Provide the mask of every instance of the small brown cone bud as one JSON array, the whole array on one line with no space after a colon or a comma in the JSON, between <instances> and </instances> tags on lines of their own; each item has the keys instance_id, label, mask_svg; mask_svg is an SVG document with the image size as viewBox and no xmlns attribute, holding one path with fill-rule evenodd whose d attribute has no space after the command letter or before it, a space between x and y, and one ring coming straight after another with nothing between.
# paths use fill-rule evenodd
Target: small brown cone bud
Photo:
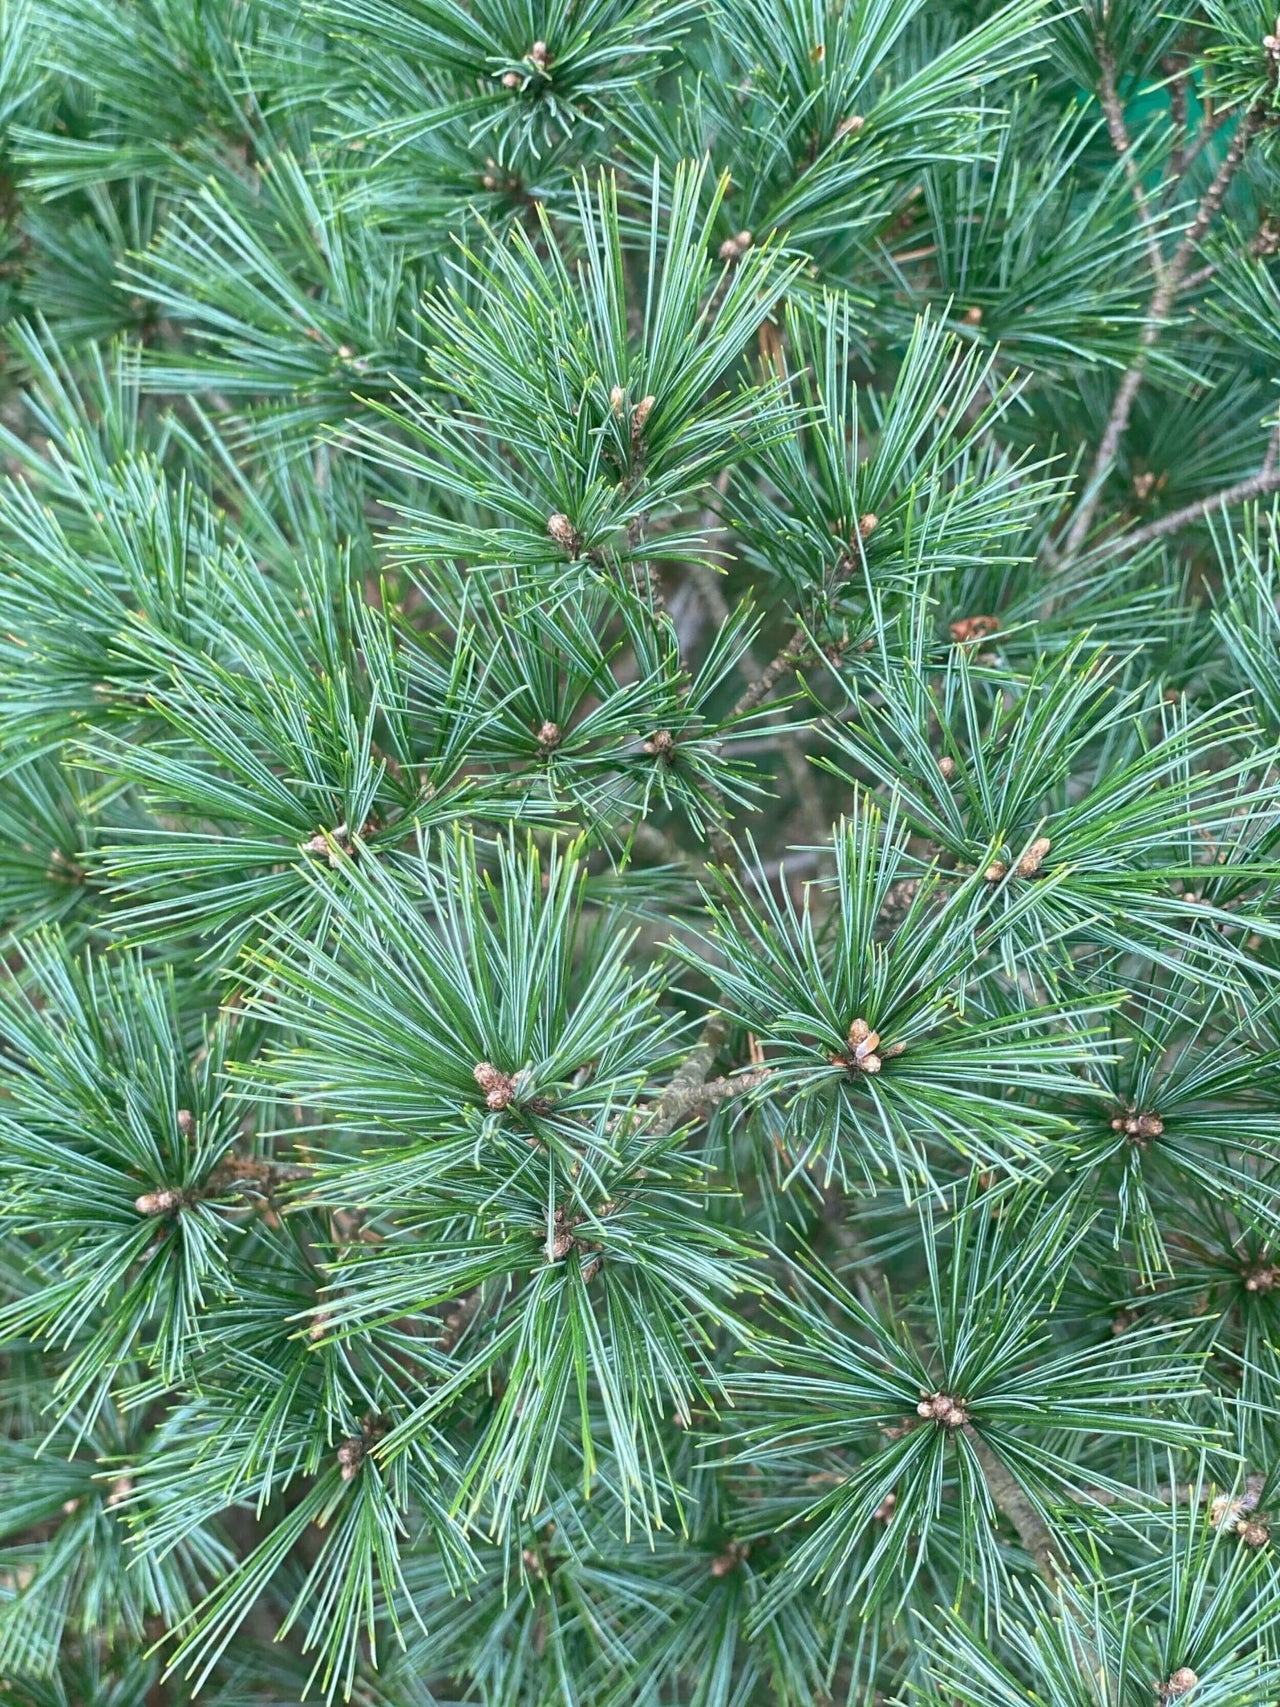
<instances>
[{"instance_id":1,"label":"small brown cone bud","mask_svg":"<svg viewBox=\"0 0 1280 1707\"><path fill-rule=\"evenodd\" d=\"M338 1446L336 1456L341 1469L341 1479L345 1482L351 1481L357 1474L365 1455L366 1448L365 1441L360 1436L346 1439Z\"/></svg>"},{"instance_id":2,"label":"small brown cone bud","mask_svg":"<svg viewBox=\"0 0 1280 1707\"><path fill-rule=\"evenodd\" d=\"M1265 1522L1255 1520L1240 1523L1237 1527L1237 1533L1241 1542L1252 1550L1259 1550L1268 1545L1270 1538L1270 1528Z\"/></svg>"},{"instance_id":3,"label":"small brown cone bud","mask_svg":"<svg viewBox=\"0 0 1280 1707\"><path fill-rule=\"evenodd\" d=\"M123 1503L132 1494L134 1486L132 1479L127 1473L123 1473L111 1483L106 1503L110 1508Z\"/></svg>"},{"instance_id":4,"label":"small brown cone bud","mask_svg":"<svg viewBox=\"0 0 1280 1707\"><path fill-rule=\"evenodd\" d=\"M1046 837L1038 837L1030 845L1026 852L1019 860L1015 868L1017 875L1025 878L1033 876L1039 872L1044 859L1051 849L1051 840Z\"/></svg>"},{"instance_id":5,"label":"small brown cone bud","mask_svg":"<svg viewBox=\"0 0 1280 1707\"><path fill-rule=\"evenodd\" d=\"M180 1208L184 1201L183 1193L176 1188L166 1187L154 1192L145 1193L135 1198L135 1209L144 1216L157 1217L168 1214Z\"/></svg>"},{"instance_id":6,"label":"small brown cone bud","mask_svg":"<svg viewBox=\"0 0 1280 1707\"><path fill-rule=\"evenodd\" d=\"M642 751L647 755L659 757L669 761L675 745L675 740L670 731L660 730L643 743Z\"/></svg>"},{"instance_id":7,"label":"small brown cone bud","mask_svg":"<svg viewBox=\"0 0 1280 1707\"><path fill-rule=\"evenodd\" d=\"M512 71L505 72L501 79L502 86L513 91L521 86L523 80L519 73Z\"/></svg>"},{"instance_id":8,"label":"small brown cone bud","mask_svg":"<svg viewBox=\"0 0 1280 1707\"><path fill-rule=\"evenodd\" d=\"M549 50L546 43L542 41L535 41L529 53L528 57L531 63L540 70L545 70L550 62Z\"/></svg>"},{"instance_id":9,"label":"small brown cone bud","mask_svg":"<svg viewBox=\"0 0 1280 1707\"><path fill-rule=\"evenodd\" d=\"M890 1491L880 1503L873 1514L874 1518L887 1524L894 1512L897 1502L897 1493Z\"/></svg>"},{"instance_id":10,"label":"small brown cone bud","mask_svg":"<svg viewBox=\"0 0 1280 1707\"><path fill-rule=\"evenodd\" d=\"M1006 877L1008 868L1002 860L994 860L983 872L984 880L990 883L998 883Z\"/></svg>"},{"instance_id":11,"label":"small brown cone bud","mask_svg":"<svg viewBox=\"0 0 1280 1707\"><path fill-rule=\"evenodd\" d=\"M944 780L949 780L955 775L956 767L955 760L948 755L943 755L938 762L938 769Z\"/></svg>"},{"instance_id":12,"label":"small brown cone bud","mask_svg":"<svg viewBox=\"0 0 1280 1707\"><path fill-rule=\"evenodd\" d=\"M999 631L999 619L988 615L978 615L959 619L951 623L949 631L952 638L957 644L965 644L983 639Z\"/></svg>"},{"instance_id":13,"label":"small brown cone bud","mask_svg":"<svg viewBox=\"0 0 1280 1707\"><path fill-rule=\"evenodd\" d=\"M1174 1701L1186 1695L1195 1688L1199 1681L1198 1675L1188 1666L1182 1666L1175 1671L1163 1686L1163 1691L1166 1701Z\"/></svg>"},{"instance_id":14,"label":"small brown cone bud","mask_svg":"<svg viewBox=\"0 0 1280 1707\"><path fill-rule=\"evenodd\" d=\"M968 308L963 315L963 322L972 327L976 327L982 323L983 317L983 309L979 306L975 305Z\"/></svg>"},{"instance_id":15,"label":"small brown cone bud","mask_svg":"<svg viewBox=\"0 0 1280 1707\"><path fill-rule=\"evenodd\" d=\"M190 1109L182 1108L177 1111L176 1122L179 1132L185 1136L194 1134L196 1122Z\"/></svg>"},{"instance_id":16,"label":"small brown cone bud","mask_svg":"<svg viewBox=\"0 0 1280 1707\"><path fill-rule=\"evenodd\" d=\"M642 431L656 402L656 398L652 393L642 398L636 406L633 416L633 432L637 434Z\"/></svg>"},{"instance_id":17,"label":"small brown cone bud","mask_svg":"<svg viewBox=\"0 0 1280 1707\"><path fill-rule=\"evenodd\" d=\"M836 129L835 136L839 138L857 134L864 126L867 120L860 114L850 114L840 121Z\"/></svg>"},{"instance_id":18,"label":"small brown cone bud","mask_svg":"<svg viewBox=\"0 0 1280 1707\"><path fill-rule=\"evenodd\" d=\"M917 1407L917 1413L921 1418L934 1421L941 1427L952 1430L962 1427L968 1420L968 1411L957 1397L941 1392L922 1398Z\"/></svg>"},{"instance_id":19,"label":"small brown cone bud","mask_svg":"<svg viewBox=\"0 0 1280 1707\"><path fill-rule=\"evenodd\" d=\"M722 1578L734 1571L747 1555L750 1549L746 1543L733 1542L711 1562L710 1573L713 1578Z\"/></svg>"},{"instance_id":20,"label":"small brown cone bud","mask_svg":"<svg viewBox=\"0 0 1280 1707\"><path fill-rule=\"evenodd\" d=\"M571 559L577 559L580 555L583 542L582 537L567 515L558 511L549 517L547 523L547 534L564 552Z\"/></svg>"},{"instance_id":21,"label":"small brown cone bud","mask_svg":"<svg viewBox=\"0 0 1280 1707\"><path fill-rule=\"evenodd\" d=\"M873 513L867 512L860 517L858 525L859 536L864 540L868 539L876 530L879 524L879 518Z\"/></svg>"},{"instance_id":22,"label":"small brown cone bud","mask_svg":"<svg viewBox=\"0 0 1280 1707\"><path fill-rule=\"evenodd\" d=\"M614 384L610 392L610 403L614 414L620 416L625 402L625 393L622 387Z\"/></svg>"},{"instance_id":23,"label":"small brown cone bud","mask_svg":"<svg viewBox=\"0 0 1280 1707\"><path fill-rule=\"evenodd\" d=\"M479 1062L473 1070L473 1077L486 1096L487 1105L491 1110L499 1111L508 1107L514 1099L515 1089L514 1080L487 1062Z\"/></svg>"},{"instance_id":24,"label":"small brown cone bud","mask_svg":"<svg viewBox=\"0 0 1280 1707\"><path fill-rule=\"evenodd\" d=\"M1270 1293L1280 1287L1280 1266L1273 1263L1260 1263L1243 1270L1243 1285L1245 1290L1251 1293Z\"/></svg>"},{"instance_id":25,"label":"small brown cone bud","mask_svg":"<svg viewBox=\"0 0 1280 1707\"><path fill-rule=\"evenodd\" d=\"M560 727L556 722L549 720L544 720L537 731L536 737L539 747L548 752L558 747L562 740L562 732Z\"/></svg>"}]
</instances>

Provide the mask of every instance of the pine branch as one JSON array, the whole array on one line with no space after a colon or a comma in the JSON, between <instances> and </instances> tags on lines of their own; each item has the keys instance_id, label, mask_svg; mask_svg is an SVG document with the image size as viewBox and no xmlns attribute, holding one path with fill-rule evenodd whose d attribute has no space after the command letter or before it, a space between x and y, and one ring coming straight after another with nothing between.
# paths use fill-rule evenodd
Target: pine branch
<instances>
[{"instance_id":1,"label":"pine branch","mask_svg":"<svg viewBox=\"0 0 1280 1707\"><path fill-rule=\"evenodd\" d=\"M729 1027L725 1018L720 1012L712 1012L704 1025L697 1044L673 1075L646 1126L655 1136L666 1136L678 1125L688 1109L697 1105L698 1099L728 1039Z\"/></svg>"},{"instance_id":2,"label":"pine branch","mask_svg":"<svg viewBox=\"0 0 1280 1707\"><path fill-rule=\"evenodd\" d=\"M1262 466L1257 473L1215 494L1185 506L1136 529L1120 535L1108 544L1134 550L1178 531L1185 527L1219 513L1236 504L1246 502L1280 489L1280 422L1273 430Z\"/></svg>"},{"instance_id":3,"label":"pine branch","mask_svg":"<svg viewBox=\"0 0 1280 1707\"><path fill-rule=\"evenodd\" d=\"M654 1130L661 1135L678 1125L695 1112L700 1114L721 1103L735 1099L761 1087L770 1078L769 1069L764 1068L732 1077L722 1077L695 1084L687 1075L681 1077L679 1090L675 1090L675 1081L664 1092L654 1116Z\"/></svg>"},{"instance_id":4,"label":"pine branch","mask_svg":"<svg viewBox=\"0 0 1280 1707\"><path fill-rule=\"evenodd\" d=\"M1065 1573L1063 1559L1051 1534L1041 1515L1015 1478L971 1425L965 1425L964 1433L979 1463L990 1494L997 1508L1009 1520L1040 1576L1051 1589L1057 1587Z\"/></svg>"},{"instance_id":5,"label":"pine branch","mask_svg":"<svg viewBox=\"0 0 1280 1707\"><path fill-rule=\"evenodd\" d=\"M1129 424L1133 404L1146 376L1145 354L1158 340L1199 245L1217 215L1227 191L1245 157L1251 137L1261 122L1261 112L1251 108L1243 117L1215 178L1201 199L1195 215L1158 282L1147 308L1140 338L1140 357L1124 373L1085 485L1083 499L1065 539L1060 556L1068 562L1078 554L1091 529L1101 497L1103 483L1112 466Z\"/></svg>"},{"instance_id":6,"label":"pine branch","mask_svg":"<svg viewBox=\"0 0 1280 1707\"><path fill-rule=\"evenodd\" d=\"M1099 96L1113 149L1123 166L1139 221L1146 235L1148 253L1153 275L1159 281L1164 275L1164 260L1155 223L1133 152L1133 146L1125 124L1123 104L1118 92L1114 57L1104 38L1099 38L1097 49L1101 80Z\"/></svg>"}]
</instances>

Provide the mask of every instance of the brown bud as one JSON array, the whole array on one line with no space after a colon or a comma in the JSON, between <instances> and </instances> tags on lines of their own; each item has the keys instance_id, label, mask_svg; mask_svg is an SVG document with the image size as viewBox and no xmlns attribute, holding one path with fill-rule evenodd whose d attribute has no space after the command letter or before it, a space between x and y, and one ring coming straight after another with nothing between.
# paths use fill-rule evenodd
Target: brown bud
<instances>
[{"instance_id":1,"label":"brown bud","mask_svg":"<svg viewBox=\"0 0 1280 1707\"><path fill-rule=\"evenodd\" d=\"M1197 1674L1189 1666L1182 1666L1176 1670L1162 1687L1166 1700L1171 1701L1183 1697L1196 1687L1199 1681Z\"/></svg>"},{"instance_id":2,"label":"brown bud","mask_svg":"<svg viewBox=\"0 0 1280 1707\"><path fill-rule=\"evenodd\" d=\"M502 75L501 82L504 87L510 90L518 89L522 85L523 80L520 74L514 71L508 71Z\"/></svg>"},{"instance_id":3,"label":"brown bud","mask_svg":"<svg viewBox=\"0 0 1280 1707\"><path fill-rule=\"evenodd\" d=\"M336 1456L341 1469L341 1479L345 1482L351 1481L357 1474L365 1456L366 1444L363 1437L352 1437L341 1442L337 1449Z\"/></svg>"},{"instance_id":4,"label":"brown bud","mask_svg":"<svg viewBox=\"0 0 1280 1707\"><path fill-rule=\"evenodd\" d=\"M310 1341L317 1342L324 1337L328 1330L331 1318L328 1310L320 1310L315 1315L307 1330L307 1336Z\"/></svg>"},{"instance_id":5,"label":"brown bud","mask_svg":"<svg viewBox=\"0 0 1280 1707\"><path fill-rule=\"evenodd\" d=\"M864 540L868 539L876 530L879 524L879 518L872 512L866 512L860 517L858 525L859 536Z\"/></svg>"},{"instance_id":6,"label":"brown bud","mask_svg":"<svg viewBox=\"0 0 1280 1707\"><path fill-rule=\"evenodd\" d=\"M962 1427L968 1420L968 1412L963 1402L956 1397L942 1392L937 1392L923 1398L917 1406L917 1413L921 1418L934 1420L940 1427L952 1430Z\"/></svg>"},{"instance_id":7,"label":"brown bud","mask_svg":"<svg viewBox=\"0 0 1280 1707\"><path fill-rule=\"evenodd\" d=\"M1270 1293L1280 1287L1280 1266L1267 1262L1261 1262L1243 1270L1243 1285L1245 1290L1252 1293Z\"/></svg>"},{"instance_id":8,"label":"brown bud","mask_svg":"<svg viewBox=\"0 0 1280 1707\"><path fill-rule=\"evenodd\" d=\"M744 230L739 232L734 236L727 239L720 245L719 257L722 261L735 262L752 246L753 238L751 231Z\"/></svg>"},{"instance_id":9,"label":"brown bud","mask_svg":"<svg viewBox=\"0 0 1280 1707\"><path fill-rule=\"evenodd\" d=\"M567 515L557 511L549 517L547 523L547 532L550 537L565 553L571 559L576 559L580 556L583 543L582 537Z\"/></svg>"},{"instance_id":10,"label":"brown bud","mask_svg":"<svg viewBox=\"0 0 1280 1707\"><path fill-rule=\"evenodd\" d=\"M614 385L610 392L610 404L615 415L621 415L625 401L625 391L620 385Z\"/></svg>"},{"instance_id":11,"label":"brown bud","mask_svg":"<svg viewBox=\"0 0 1280 1707\"><path fill-rule=\"evenodd\" d=\"M983 321L983 311L980 306L974 305L966 309L962 317L964 323L972 327L978 327Z\"/></svg>"},{"instance_id":12,"label":"brown bud","mask_svg":"<svg viewBox=\"0 0 1280 1707\"><path fill-rule=\"evenodd\" d=\"M515 1089L514 1080L487 1062L480 1062L473 1068L473 1076L476 1082L485 1093L487 1105L491 1110L499 1111L508 1107L514 1099Z\"/></svg>"},{"instance_id":13,"label":"brown bud","mask_svg":"<svg viewBox=\"0 0 1280 1707\"><path fill-rule=\"evenodd\" d=\"M560 1262L577 1243L574 1232L577 1221L571 1221L566 1218L565 1212L561 1209L555 1212L551 1229L546 1240L546 1248L549 1262Z\"/></svg>"},{"instance_id":14,"label":"brown bud","mask_svg":"<svg viewBox=\"0 0 1280 1707\"><path fill-rule=\"evenodd\" d=\"M176 1122L179 1132L186 1137L194 1134L196 1123L191 1110L184 1108L179 1108L176 1115Z\"/></svg>"},{"instance_id":15,"label":"brown bud","mask_svg":"<svg viewBox=\"0 0 1280 1707\"><path fill-rule=\"evenodd\" d=\"M710 1573L713 1578L722 1578L730 1574L745 1559L749 1552L749 1544L737 1542L733 1542L711 1562Z\"/></svg>"},{"instance_id":16,"label":"brown bud","mask_svg":"<svg viewBox=\"0 0 1280 1707\"><path fill-rule=\"evenodd\" d=\"M184 1193L176 1188L166 1187L157 1191L143 1194L135 1198L135 1208L140 1214L151 1217L157 1217L168 1214L182 1207L184 1200Z\"/></svg>"},{"instance_id":17,"label":"brown bud","mask_svg":"<svg viewBox=\"0 0 1280 1707\"><path fill-rule=\"evenodd\" d=\"M550 58L547 44L542 41L535 41L527 57L534 66L541 70L545 71L550 62Z\"/></svg>"},{"instance_id":18,"label":"brown bud","mask_svg":"<svg viewBox=\"0 0 1280 1707\"><path fill-rule=\"evenodd\" d=\"M1268 1545L1270 1538L1270 1529L1266 1523L1258 1520L1251 1520L1237 1525L1237 1533L1241 1542L1252 1550L1259 1550Z\"/></svg>"},{"instance_id":19,"label":"brown bud","mask_svg":"<svg viewBox=\"0 0 1280 1707\"><path fill-rule=\"evenodd\" d=\"M1164 1122L1159 1115L1151 1111L1137 1111L1131 1109L1125 1113L1121 1121L1121 1126L1134 1146L1140 1148L1148 1148L1151 1140L1164 1134Z\"/></svg>"},{"instance_id":20,"label":"brown bud","mask_svg":"<svg viewBox=\"0 0 1280 1707\"><path fill-rule=\"evenodd\" d=\"M562 732L560 726L552 720L544 720L536 732L536 737L539 747L548 752L558 747L562 740Z\"/></svg>"},{"instance_id":21,"label":"brown bud","mask_svg":"<svg viewBox=\"0 0 1280 1707\"><path fill-rule=\"evenodd\" d=\"M647 755L659 757L665 760L669 761L674 749L675 743L673 735L668 730L659 730L643 743L642 751Z\"/></svg>"},{"instance_id":22,"label":"brown bud","mask_svg":"<svg viewBox=\"0 0 1280 1707\"><path fill-rule=\"evenodd\" d=\"M633 416L633 433L638 433L642 431L649 417L656 402L656 395L650 394L642 398L636 406Z\"/></svg>"},{"instance_id":23,"label":"brown bud","mask_svg":"<svg viewBox=\"0 0 1280 1707\"><path fill-rule=\"evenodd\" d=\"M998 883L1006 877L1008 868L1004 862L997 859L986 868L983 874L984 880L990 883Z\"/></svg>"},{"instance_id":24,"label":"brown bud","mask_svg":"<svg viewBox=\"0 0 1280 1707\"><path fill-rule=\"evenodd\" d=\"M1026 878L1036 875L1039 871L1045 857L1051 849L1050 839L1042 836L1037 838L1031 843L1026 852L1018 861L1015 870L1017 875Z\"/></svg>"},{"instance_id":25,"label":"brown bud","mask_svg":"<svg viewBox=\"0 0 1280 1707\"><path fill-rule=\"evenodd\" d=\"M850 114L840 121L836 128L835 135L838 138L856 134L864 127L866 120L861 114Z\"/></svg>"},{"instance_id":26,"label":"brown bud","mask_svg":"<svg viewBox=\"0 0 1280 1707\"><path fill-rule=\"evenodd\" d=\"M887 1524L896 1509L898 1495L891 1491L884 1498L873 1513L873 1517Z\"/></svg>"},{"instance_id":27,"label":"brown bud","mask_svg":"<svg viewBox=\"0 0 1280 1707\"><path fill-rule=\"evenodd\" d=\"M955 760L948 755L943 755L938 762L938 770L944 779L949 780L953 777L956 771Z\"/></svg>"},{"instance_id":28,"label":"brown bud","mask_svg":"<svg viewBox=\"0 0 1280 1707\"><path fill-rule=\"evenodd\" d=\"M833 1054L829 1057L833 1065L839 1065L849 1072L861 1072L874 1075L881 1070L882 1059L879 1053L880 1038L878 1032L872 1030L864 1018L858 1017L851 1023L844 1052ZM886 1053L901 1053L900 1046L896 1046Z\"/></svg>"},{"instance_id":29,"label":"brown bud","mask_svg":"<svg viewBox=\"0 0 1280 1707\"><path fill-rule=\"evenodd\" d=\"M998 632L1000 626L999 619L988 615L976 615L971 617L961 618L951 623L949 631L954 642L962 644L980 640Z\"/></svg>"},{"instance_id":30,"label":"brown bud","mask_svg":"<svg viewBox=\"0 0 1280 1707\"><path fill-rule=\"evenodd\" d=\"M134 1485L130 1475L123 1473L111 1483L106 1503L109 1507L113 1507L127 1500L133 1491Z\"/></svg>"}]
</instances>

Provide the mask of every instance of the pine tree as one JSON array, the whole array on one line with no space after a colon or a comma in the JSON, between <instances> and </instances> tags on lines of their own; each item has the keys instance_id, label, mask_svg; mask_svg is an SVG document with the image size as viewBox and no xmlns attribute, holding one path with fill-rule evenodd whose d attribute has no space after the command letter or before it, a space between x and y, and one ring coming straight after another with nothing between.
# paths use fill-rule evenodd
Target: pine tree
<instances>
[{"instance_id":1,"label":"pine tree","mask_svg":"<svg viewBox=\"0 0 1280 1707\"><path fill-rule=\"evenodd\" d=\"M1280 477L1280 20L1259 0L304 0L0 0L0 1219L0 1702L6 1707L429 1707L873 1707L1269 1707L1280 1694Z\"/></svg>"}]
</instances>

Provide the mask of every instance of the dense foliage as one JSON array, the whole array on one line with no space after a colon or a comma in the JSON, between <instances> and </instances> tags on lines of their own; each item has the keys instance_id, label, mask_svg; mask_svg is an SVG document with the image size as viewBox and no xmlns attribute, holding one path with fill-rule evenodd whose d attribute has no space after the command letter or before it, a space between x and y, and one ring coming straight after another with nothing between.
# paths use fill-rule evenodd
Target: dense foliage
<instances>
[{"instance_id":1,"label":"dense foliage","mask_svg":"<svg viewBox=\"0 0 1280 1707\"><path fill-rule=\"evenodd\" d=\"M1280 933L1280 421L1280 22L1264 0L99 0L0 0L0 934L0 1704L22 1707L252 1707L350 1699L366 1707L802 1707L825 1702L982 1707L1269 1707L1280 1691Z\"/></svg>"}]
</instances>

